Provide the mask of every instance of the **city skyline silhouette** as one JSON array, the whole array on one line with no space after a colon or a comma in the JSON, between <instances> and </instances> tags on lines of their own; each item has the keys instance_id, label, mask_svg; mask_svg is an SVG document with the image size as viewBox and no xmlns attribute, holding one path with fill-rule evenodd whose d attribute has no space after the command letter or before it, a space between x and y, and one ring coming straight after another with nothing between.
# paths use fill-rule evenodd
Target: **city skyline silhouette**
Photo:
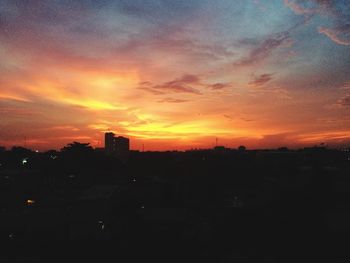
<instances>
[{"instance_id":1,"label":"city skyline silhouette","mask_svg":"<svg viewBox=\"0 0 350 263\"><path fill-rule=\"evenodd\" d=\"M29 0L0 0L0 246L0 263L83 262L192 262L224 263L243 262L293 263L298 262L350 262L350 37L350 0Z\"/></svg>"}]
</instances>

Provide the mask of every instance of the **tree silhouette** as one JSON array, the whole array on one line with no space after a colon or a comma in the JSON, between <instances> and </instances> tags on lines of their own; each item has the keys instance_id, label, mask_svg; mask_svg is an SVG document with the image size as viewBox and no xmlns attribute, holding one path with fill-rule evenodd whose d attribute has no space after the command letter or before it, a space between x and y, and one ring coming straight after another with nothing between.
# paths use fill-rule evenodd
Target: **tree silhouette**
<instances>
[{"instance_id":1,"label":"tree silhouette","mask_svg":"<svg viewBox=\"0 0 350 263\"><path fill-rule=\"evenodd\" d=\"M89 143L80 143L75 141L72 143L70 143L61 149L61 152L64 154L73 154L82 155L89 154L93 152L93 148L91 147Z\"/></svg>"},{"instance_id":2,"label":"tree silhouette","mask_svg":"<svg viewBox=\"0 0 350 263\"><path fill-rule=\"evenodd\" d=\"M85 171L91 169L94 165L94 152L93 148L88 144L90 143L82 143L73 141L75 142L71 143L70 143L61 149L60 162L63 166L69 169L73 169L75 171Z\"/></svg>"}]
</instances>

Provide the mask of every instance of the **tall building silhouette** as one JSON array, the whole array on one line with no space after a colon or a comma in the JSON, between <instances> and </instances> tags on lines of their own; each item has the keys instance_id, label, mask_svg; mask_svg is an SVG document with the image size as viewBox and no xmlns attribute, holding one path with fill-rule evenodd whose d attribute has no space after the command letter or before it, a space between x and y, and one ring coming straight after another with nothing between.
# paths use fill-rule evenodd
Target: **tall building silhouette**
<instances>
[{"instance_id":1,"label":"tall building silhouette","mask_svg":"<svg viewBox=\"0 0 350 263\"><path fill-rule=\"evenodd\" d=\"M106 133L105 134L105 150L107 153L119 155L117 156L121 157L125 157L129 154L130 146L130 139L122 136L115 137L115 134L112 132L108 132Z\"/></svg>"},{"instance_id":2,"label":"tall building silhouette","mask_svg":"<svg viewBox=\"0 0 350 263\"><path fill-rule=\"evenodd\" d=\"M112 132L109 132L105 133L105 151L109 153L113 153L115 150L115 136L114 138L115 134Z\"/></svg>"},{"instance_id":3,"label":"tall building silhouette","mask_svg":"<svg viewBox=\"0 0 350 263\"><path fill-rule=\"evenodd\" d=\"M115 138L115 142L116 152L117 155L122 157L127 156L129 152L130 144L129 138L124 137L120 136L119 136Z\"/></svg>"}]
</instances>

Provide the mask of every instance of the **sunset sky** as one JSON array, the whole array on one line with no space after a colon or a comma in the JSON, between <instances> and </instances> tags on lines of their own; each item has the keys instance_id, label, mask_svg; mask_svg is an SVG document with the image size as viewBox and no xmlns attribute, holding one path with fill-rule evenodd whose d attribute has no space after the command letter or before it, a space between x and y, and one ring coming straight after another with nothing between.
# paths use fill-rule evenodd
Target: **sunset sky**
<instances>
[{"instance_id":1,"label":"sunset sky","mask_svg":"<svg viewBox=\"0 0 350 263\"><path fill-rule=\"evenodd\" d=\"M103 133L108 130L131 138L131 148L135 149L158 150L205 148L214 147L216 137L220 145L235 147L243 144L250 148L276 147L280 146L299 147L326 143L332 146L350 146L350 0L165 0L71 0L29 1L21 0L0 0L0 145L8 147L20 145L39 150L58 149L73 141L88 142L95 147L103 146Z\"/></svg>"}]
</instances>

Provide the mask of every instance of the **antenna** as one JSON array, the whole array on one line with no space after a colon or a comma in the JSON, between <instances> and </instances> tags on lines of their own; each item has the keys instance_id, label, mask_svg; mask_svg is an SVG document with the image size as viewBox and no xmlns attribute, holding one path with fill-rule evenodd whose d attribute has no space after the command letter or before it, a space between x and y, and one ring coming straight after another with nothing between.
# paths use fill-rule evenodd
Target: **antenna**
<instances>
[{"instance_id":1,"label":"antenna","mask_svg":"<svg viewBox=\"0 0 350 263\"><path fill-rule=\"evenodd\" d=\"M142 144L142 150L144 153L144 144Z\"/></svg>"},{"instance_id":2,"label":"antenna","mask_svg":"<svg viewBox=\"0 0 350 263\"><path fill-rule=\"evenodd\" d=\"M218 145L218 138L216 136L216 148Z\"/></svg>"}]
</instances>

